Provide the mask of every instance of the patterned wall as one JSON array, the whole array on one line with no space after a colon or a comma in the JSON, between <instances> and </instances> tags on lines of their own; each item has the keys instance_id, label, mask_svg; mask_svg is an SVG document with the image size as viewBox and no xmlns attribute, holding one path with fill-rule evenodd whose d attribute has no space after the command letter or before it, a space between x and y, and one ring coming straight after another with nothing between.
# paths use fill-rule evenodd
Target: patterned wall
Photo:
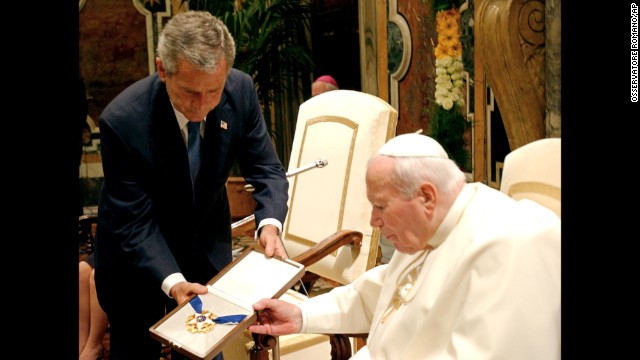
<instances>
[{"instance_id":1,"label":"patterned wall","mask_svg":"<svg viewBox=\"0 0 640 360\"><path fill-rule=\"evenodd\" d=\"M435 23L430 1L418 0L397 0L397 12L405 18L411 31L412 50L409 68L406 75L399 83L399 117L397 129L397 134L414 132L420 129L426 132L429 125L428 115L420 110L429 108L432 102L430 94L434 94L435 74L435 59L433 55L435 36Z\"/></svg>"}]
</instances>

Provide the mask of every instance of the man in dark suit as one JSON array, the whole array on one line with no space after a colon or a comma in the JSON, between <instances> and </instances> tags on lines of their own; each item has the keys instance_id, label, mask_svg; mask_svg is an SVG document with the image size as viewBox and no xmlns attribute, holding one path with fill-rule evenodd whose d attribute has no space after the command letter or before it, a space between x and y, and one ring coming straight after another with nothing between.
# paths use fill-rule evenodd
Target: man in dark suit
<instances>
[{"instance_id":1,"label":"man in dark suit","mask_svg":"<svg viewBox=\"0 0 640 360\"><path fill-rule=\"evenodd\" d=\"M96 283L99 300L109 318L111 359L159 359L161 343L150 338L149 328L164 316L167 311L186 300L190 295L207 293L205 283L232 261L230 212L225 185L231 168L237 160L243 176L255 188L257 237L267 254L287 257L279 237L287 211L288 183L284 167L276 154L263 117L251 76L232 68L235 57L235 43L224 23L207 12L189 11L176 15L168 22L159 38L156 62L158 72L133 84L112 100L100 116L101 143L104 179L99 201L96 241ZM201 162L198 174L192 179L187 153L187 125L191 122L199 123Z\"/></svg>"}]
</instances>

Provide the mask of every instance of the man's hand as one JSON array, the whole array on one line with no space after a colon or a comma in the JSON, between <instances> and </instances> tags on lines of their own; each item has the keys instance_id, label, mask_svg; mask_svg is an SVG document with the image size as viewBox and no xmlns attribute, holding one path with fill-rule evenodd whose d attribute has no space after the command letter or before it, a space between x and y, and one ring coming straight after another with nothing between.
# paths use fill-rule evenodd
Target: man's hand
<instances>
[{"instance_id":1,"label":"man's hand","mask_svg":"<svg viewBox=\"0 0 640 360\"><path fill-rule=\"evenodd\" d=\"M179 282L170 289L170 293L172 297L176 300L177 304L180 304L188 299L192 294L203 295L209 292L206 286L197 283L183 282Z\"/></svg>"},{"instance_id":2,"label":"man's hand","mask_svg":"<svg viewBox=\"0 0 640 360\"><path fill-rule=\"evenodd\" d=\"M259 243L264 247L266 256L271 257L275 254L276 255L282 258L288 258L281 240L278 234L278 228L272 225L266 225L261 228L259 238Z\"/></svg>"}]
</instances>

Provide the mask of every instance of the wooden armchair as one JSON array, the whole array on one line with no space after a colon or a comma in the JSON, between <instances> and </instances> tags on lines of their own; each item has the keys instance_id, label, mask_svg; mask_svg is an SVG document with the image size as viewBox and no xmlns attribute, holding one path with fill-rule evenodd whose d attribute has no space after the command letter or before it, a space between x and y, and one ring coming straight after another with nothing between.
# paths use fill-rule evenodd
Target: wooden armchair
<instances>
[{"instance_id":1,"label":"wooden armchair","mask_svg":"<svg viewBox=\"0 0 640 360\"><path fill-rule=\"evenodd\" d=\"M386 141L395 135L397 111L380 98L369 94L348 90L336 90L313 97L300 106L289 165L289 173L321 158L328 160L326 166L290 176L289 199L289 213L283 225L282 239L289 257L306 266L306 273L302 282L308 284L308 292L316 278L321 277L339 285L350 283L363 273L376 265L378 255L379 229L371 227L369 223L371 208L366 196L365 176L367 161ZM345 359L352 356L356 337L364 334L295 334L277 337L259 336L245 332L222 351L227 359ZM240 221L232 226L234 234L247 234L256 223L251 219ZM303 301L307 295L291 288L280 299L293 302Z\"/></svg>"}]
</instances>

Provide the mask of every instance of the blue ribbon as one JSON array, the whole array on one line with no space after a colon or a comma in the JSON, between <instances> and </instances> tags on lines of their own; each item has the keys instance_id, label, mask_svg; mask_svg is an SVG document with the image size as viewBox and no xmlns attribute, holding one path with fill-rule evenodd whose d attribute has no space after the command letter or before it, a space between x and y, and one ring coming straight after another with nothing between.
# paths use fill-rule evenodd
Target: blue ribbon
<instances>
[{"instance_id":1,"label":"blue ribbon","mask_svg":"<svg viewBox=\"0 0 640 360\"><path fill-rule=\"evenodd\" d=\"M243 314L237 314L239 315L234 315L220 316L214 319L213 321L218 324L237 324L241 321L247 316Z\"/></svg>"},{"instance_id":2,"label":"blue ribbon","mask_svg":"<svg viewBox=\"0 0 640 360\"><path fill-rule=\"evenodd\" d=\"M217 324L236 324L240 322L248 316L243 314L239 314L237 315L232 315L222 316L216 317L213 321ZM202 301L199 296L195 296L189 303L198 314L202 314Z\"/></svg>"},{"instance_id":3,"label":"blue ribbon","mask_svg":"<svg viewBox=\"0 0 640 360\"><path fill-rule=\"evenodd\" d=\"M202 312L202 302L200 298L196 295L189 303L194 309L197 312L195 313L201 314Z\"/></svg>"}]
</instances>

